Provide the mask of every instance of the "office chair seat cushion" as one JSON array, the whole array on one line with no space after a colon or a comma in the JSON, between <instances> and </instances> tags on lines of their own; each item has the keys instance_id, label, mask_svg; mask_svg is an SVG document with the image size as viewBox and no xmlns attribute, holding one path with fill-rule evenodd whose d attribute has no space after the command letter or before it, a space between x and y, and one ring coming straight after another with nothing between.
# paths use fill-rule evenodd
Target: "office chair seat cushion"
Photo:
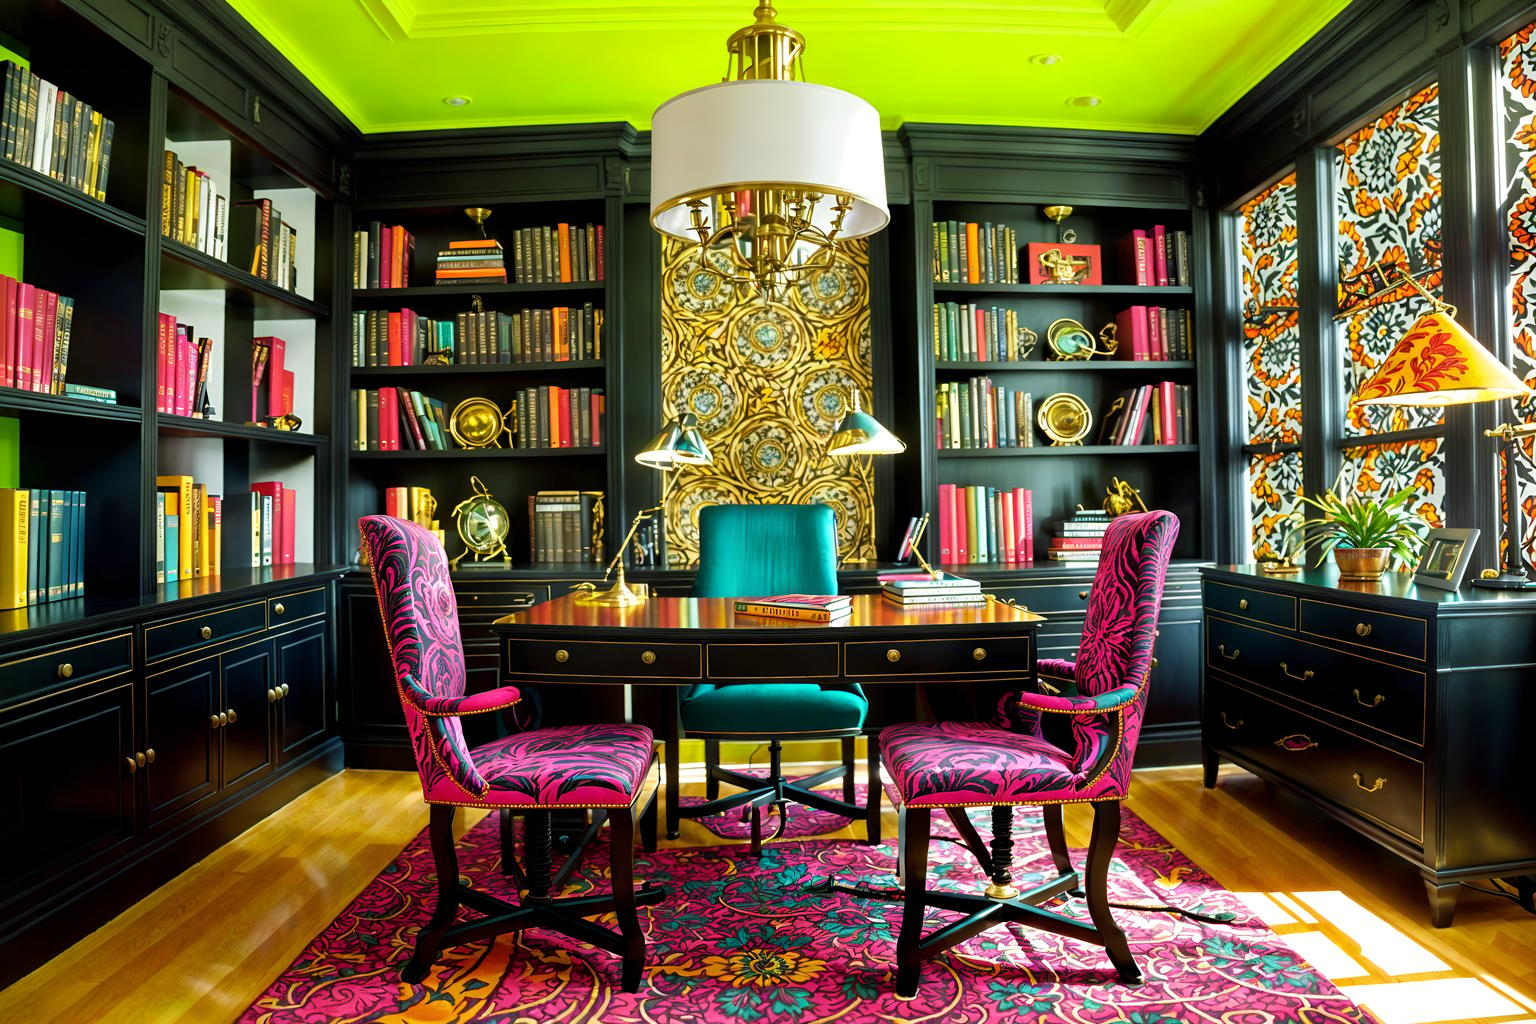
<instances>
[{"instance_id":1,"label":"office chair seat cushion","mask_svg":"<svg viewBox=\"0 0 1536 1024\"><path fill-rule=\"evenodd\" d=\"M822 689L818 684L767 682L722 685L695 684L683 698L681 713L683 729L687 733L753 736L790 736L796 734L855 733L862 728L869 703L861 688L853 685Z\"/></svg>"},{"instance_id":2,"label":"office chair seat cushion","mask_svg":"<svg viewBox=\"0 0 1536 1024\"><path fill-rule=\"evenodd\" d=\"M1073 756L1040 736L1012 731L981 723L959 722L920 722L887 727L879 734L880 756L903 806L922 807L980 806L1072 802L1122 798L1111 772L1092 780L1074 767Z\"/></svg>"},{"instance_id":3,"label":"office chair seat cushion","mask_svg":"<svg viewBox=\"0 0 1536 1024\"><path fill-rule=\"evenodd\" d=\"M595 724L541 728L517 733L471 749L470 759L489 787L480 799L467 798L463 790L443 775L424 793L427 802L472 806L537 808L630 807L640 788L653 755L653 734L645 725Z\"/></svg>"}]
</instances>

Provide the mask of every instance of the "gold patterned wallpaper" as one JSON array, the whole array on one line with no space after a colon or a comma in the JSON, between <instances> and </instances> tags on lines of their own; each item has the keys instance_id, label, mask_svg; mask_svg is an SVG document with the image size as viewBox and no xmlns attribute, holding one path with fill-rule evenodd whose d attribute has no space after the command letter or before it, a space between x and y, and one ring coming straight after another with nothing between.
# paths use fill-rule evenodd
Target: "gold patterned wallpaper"
<instances>
[{"instance_id":1,"label":"gold patterned wallpaper","mask_svg":"<svg viewBox=\"0 0 1536 1024\"><path fill-rule=\"evenodd\" d=\"M845 243L846 258L788 290L780 302L764 302L755 291L745 291L699 270L692 245L663 238L661 371L664 416L694 412L714 456L713 465L686 469L666 505L668 559L674 564L692 564L698 557L697 513L708 504L830 503L836 513L841 558L874 558L872 471L866 460L823 458L826 439L847 408L856 385L868 410L871 399L871 332L867 243Z\"/></svg>"}]
</instances>

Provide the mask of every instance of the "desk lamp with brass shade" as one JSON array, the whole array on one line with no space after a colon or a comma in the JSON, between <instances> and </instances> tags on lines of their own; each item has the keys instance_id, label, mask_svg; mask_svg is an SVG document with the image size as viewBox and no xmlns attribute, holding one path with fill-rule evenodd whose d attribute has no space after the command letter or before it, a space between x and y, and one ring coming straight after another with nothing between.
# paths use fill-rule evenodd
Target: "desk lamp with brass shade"
<instances>
[{"instance_id":1,"label":"desk lamp with brass shade","mask_svg":"<svg viewBox=\"0 0 1536 1024\"><path fill-rule=\"evenodd\" d=\"M688 466L710 464L713 457L699 430L697 418L693 413L683 413L669 422L664 429L634 456L637 463L666 472ZM586 591L576 598L577 603L610 607L626 607L642 604L647 597L630 588L626 579L624 560L628 548L642 522L663 511L672 485L678 479L675 475L663 484L662 495L657 505L636 512L628 533L619 545L599 584L586 583L577 588ZM617 570L617 575L611 587L606 590L596 589L607 581Z\"/></svg>"},{"instance_id":2,"label":"desk lamp with brass shade","mask_svg":"<svg viewBox=\"0 0 1536 1024\"><path fill-rule=\"evenodd\" d=\"M1392 268L1400 283L1410 284L1433 307L1410 328L1371 377L1359 387L1350 401L1359 405L1408 406L1437 406L1465 404L1527 397L1531 389L1455 321L1455 309L1424 290L1404 269ZM1499 450L1505 466L1505 548L1500 572L1488 571L1472 585L1498 589L1518 589L1533 585L1525 570L1518 492L1517 460L1519 439L1536 435L1536 424L1504 423L1483 433L1500 439Z\"/></svg>"},{"instance_id":3,"label":"desk lamp with brass shade","mask_svg":"<svg viewBox=\"0 0 1536 1024\"><path fill-rule=\"evenodd\" d=\"M867 457L866 462L872 464L873 456L899 454L906 450L906 444L868 413L860 408L860 391L854 386L851 404L830 435L825 452L826 456L856 458L861 455Z\"/></svg>"}]
</instances>

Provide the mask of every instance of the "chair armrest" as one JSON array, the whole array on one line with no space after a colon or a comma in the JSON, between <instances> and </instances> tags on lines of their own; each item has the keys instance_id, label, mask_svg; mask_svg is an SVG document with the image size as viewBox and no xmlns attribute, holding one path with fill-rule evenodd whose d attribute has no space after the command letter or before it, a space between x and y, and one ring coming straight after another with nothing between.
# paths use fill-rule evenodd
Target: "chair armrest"
<instances>
[{"instance_id":1,"label":"chair armrest","mask_svg":"<svg viewBox=\"0 0 1536 1024\"><path fill-rule=\"evenodd\" d=\"M519 688L508 686L457 697L442 697L432 695L422 688L412 676L405 676L404 691L411 704L423 714L434 717L450 717L489 712L513 706L522 700Z\"/></svg>"},{"instance_id":2,"label":"chair armrest","mask_svg":"<svg viewBox=\"0 0 1536 1024\"><path fill-rule=\"evenodd\" d=\"M1042 658L1037 662L1037 679L1051 679L1071 684L1075 684L1075 662L1066 659ZM1053 695L1060 692L1060 688L1049 683L1041 683L1041 689L1047 693Z\"/></svg>"},{"instance_id":3,"label":"chair armrest","mask_svg":"<svg viewBox=\"0 0 1536 1024\"><path fill-rule=\"evenodd\" d=\"M1121 709L1138 699L1142 690L1139 686L1127 684L1095 696L1066 697L1045 695L1024 691L1017 694L1020 705L1040 711L1071 714L1085 714L1102 713Z\"/></svg>"}]
</instances>

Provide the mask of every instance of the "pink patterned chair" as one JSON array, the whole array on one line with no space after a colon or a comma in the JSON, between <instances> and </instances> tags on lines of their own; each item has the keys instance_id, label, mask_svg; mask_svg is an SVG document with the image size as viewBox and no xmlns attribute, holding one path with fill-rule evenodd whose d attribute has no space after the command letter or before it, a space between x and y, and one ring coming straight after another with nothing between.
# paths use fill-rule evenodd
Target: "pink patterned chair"
<instances>
[{"instance_id":1,"label":"pink patterned chair","mask_svg":"<svg viewBox=\"0 0 1536 1024\"><path fill-rule=\"evenodd\" d=\"M1027 692L1008 694L994 723L926 722L884 728L879 738L882 759L899 796L903 919L897 945L897 993L915 995L922 963L994 924L1018 922L1104 947L1122 982L1141 981L1124 934L1111 916L1106 889L1107 873L1119 833L1121 801L1126 797L1142 717L1166 569L1180 524L1171 513L1157 511L1116 518L1107 531L1076 662L1042 658L1038 675L1076 685L1076 697ZM934 809L944 810L992 880L982 895L925 890L930 817ZM1012 809L1018 805L1041 805L1050 850L1059 877L1023 893L1011 881ZM1062 824L1063 803L1092 803L1094 822L1086 868L1086 897L1092 925L1037 905L1080 888L1068 854ZM1045 738L1040 728L1041 712L1070 715L1075 749L1065 750ZM993 835L989 851L966 815L965 807L991 806ZM930 907L961 912L965 917L922 935L925 912Z\"/></svg>"},{"instance_id":2,"label":"pink patterned chair","mask_svg":"<svg viewBox=\"0 0 1536 1024\"><path fill-rule=\"evenodd\" d=\"M659 902L664 890L649 884L636 891L633 880L635 827L638 816L649 849L655 849L655 799L639 808L645 776L655 760L652 731L640 725L581 725L526 730L470 749L464 738L459 717L513 707L521 698L513 686L468 695L455 598L442 545L432 534L412 523L387 516L367 516L360 521L402 705L430 818L429 830L438 883L436 911L418 934L414 954L400 974L410 984L421 982L441 949L531 927L547 928L622 956L622 988L633 993L639 987L646 949L636 907ZM584 809L606 817L611 827L611 895L553 898L576 863L576 854L552 876L551 810ZM490 808L502 813L503 868L526 894L513 905L460 882L452 826L458 807ZM514 813L525 817L524 865L512 857L510 818ZM584 919L611 912L617 916L618 932ZM454 924L461 904L482 916Z\"/></svg>"}]
</instances>

